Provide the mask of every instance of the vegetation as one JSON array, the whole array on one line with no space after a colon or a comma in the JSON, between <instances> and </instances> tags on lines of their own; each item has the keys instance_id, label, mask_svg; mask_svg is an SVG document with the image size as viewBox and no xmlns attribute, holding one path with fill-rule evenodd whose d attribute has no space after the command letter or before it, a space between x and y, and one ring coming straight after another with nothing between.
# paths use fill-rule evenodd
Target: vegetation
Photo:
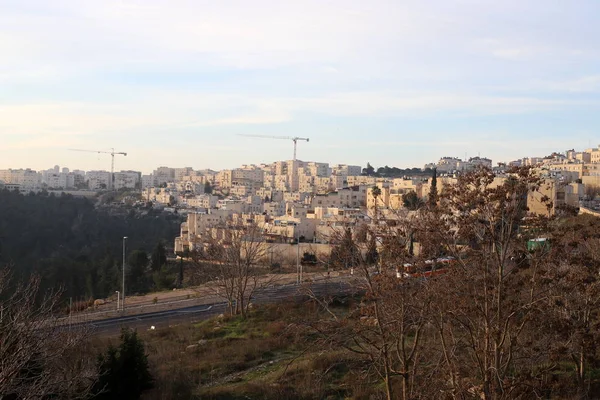
<instances>
[{"instance_id":1,"label":"vegetation","mask_svg":"<svg viewBox=\"0 0 600 400\"><path fill-rule=\"evenodd\" d=\"M69 195L55 196L42 193L25 195L4 190L0 194L0 265L9 265L16 276L26 279L34 273L41 275L41 290L60 287L64 288L63 294L64 298L96 298L108 296L119 289L123 235L129 237L127 247L137 253L128 259L133 262L131 270L133 289L141 291L149 289L152 279L141 279L142 276L150 277L142 258L142 254L136 251L150 252L160 240L170 240L177 235L180 221L178 217L155 214L151 211L137 212L133 209L96 208L91 200L73 197Z\"/></svg>"},{"instance_id":2,"label":"vegetation","mask_svg":"<svg viewBox=\"0 0 600 400\"><path fill-rule=\"evenodd\" d=\"M213 228L218 234L208 236L204 248L199 248L189 253L193 261L192 270L197 279L201 281L211 281L210 289L227 303L228 314L234 315L241 314L244 318L249 310L251 297L260 287L268 285L270 281L259 278L266 271L262 268L267 262L268 248L262 240L262 233L259 227L255 224L244 225L232 223L227 223ZM215 237L222 236L221 240Z\"/></svg>"},{"instance_id":3,"label":"vegetation","mask_svg":"<svg viewBox=\"0 0 600 400\"><path fill-rule=\"evenodd\" d=\"M121 343L118 348L114 347L110 345L104 354L99 355L98 360L98 366L99 378L94 387L94 398L101 399L113 399L134 400L139 399L142 393L146 390L152 388L153 379L150 373L144 343L138 336L137 332L126 329L123 329L120 338Z\"/></svg>"},{"instance_id":4,"label":"vegetation","mask_svg":"<svg viewBox=\"0 0 600 400\"><path fill-rule=\"evenodd\" d=\"M80 327L67 327L69 321L57 317L60 293L40 292L40 278L34 275L27 281L17 281L6 268L0 271L0 399L63 399L84 398L88 395L96 375L92 359L86 349L88 332Z\"/></svg>"},{"instance_id":5,"label":"vegetation","mask_svg":"<svg viewBox=\"0 0 600 400\"><path fill-rule=\"evenodd\" d=\"M423 203L422 199L420 199L415 191L409 191L409 192L402 195L402 199L404 207L412 211L418 210L423 204Z\"/></svg>"},{"instance_id":6,"label":"vegetation","mask_svg":"<svg viewBox=\"0 0 600 400\"><path fill-rule=\"evenodd\" d=\"M431 175L432 171L430 168L423 169L414 167L415 168L409 168L403 169L395 167L384 166L376 169L369 163L367 163L367 167L362 169L362 175L378 177L395 178L400 178L408 176L421 176L425 177Z\"/></svg>"},{"instance_id":7,"label":"vegetation","mask_svg":"<svg viewBox=\"0 0 600 400\"><path fill-rule=\"evenodd\" d=\"M84 339L76 330L64 329L54 312L59 295L40 296L40 277L17 285L0 274L0 317L1 341L0 398L83 398L89 393L90 382L97 380L93 392L104 398L137 398L142 394L149 399L271 399L354 398L421 399L478 398L486 400L542 398L555 399L587 399L600 397L600 219L590 216L541 217L528 215L527 196L545 184L529 169L514 169L501 185L490 170L481 169L459 176L456 186L445 186L434 203L418 206L413 213L374 215L374 223L359 233L347 225L335 240L330 266L341 269L354 268L355 295L341 297L337 280L329 294L321 282L302 286L303 300L256 308L249 300L260 286L259 267L266 264L268 252L254 226L223 225L211 228L210 241L191 254L196 273L215 282L216 293L227 301L227 314L200 323L139 333L124 330L119 348L108 346L98 360L97 369L84 363L91 358ZM164 261L164 248L160 243L149 258L145 249L130 253L131 272L143 276L150 270L157 287L176 279ZM544 237L551 244L527 249L528 241ZM50 205L73 199L49 198ZM102 260L107 270L115 261ZM3 229L10 218L2 214ZM57 236L69 231L59 226ZM106 280L97 282L110 287Z\"/></svg>"},{"instance_id":8,"label":"vegetation","mask_svg":"<svg viewBox=\"0 0 600 400\"><path fill-rule=\"evenodd\" d=\"M342 349L332 351L312 330L311 326L324 316L324 311L314 303L283 302L279 304L252 309L245 318L238 316L217 317L194 325L185 325L141 333L147 345L149 365L155 380L153 389L143 395L147 399L270 399L367 398L378 395L379 391L372 374L366 377L360 372L368 366L355 355ZM350 298L332 305L333 309L341 313L346 312L354 300Z\"/></svg>"}]
</instances>

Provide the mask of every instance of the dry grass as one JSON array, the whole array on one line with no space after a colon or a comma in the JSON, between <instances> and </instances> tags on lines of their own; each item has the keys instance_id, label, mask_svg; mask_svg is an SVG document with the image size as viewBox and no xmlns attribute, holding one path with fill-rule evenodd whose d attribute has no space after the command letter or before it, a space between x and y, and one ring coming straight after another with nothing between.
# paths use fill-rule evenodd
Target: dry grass
<instances>
[{"instance_id":1,"label":"dry grass","mask_svg":"<svg viewBox=\"0 0 600 400\"><path fill-rule=\"evenodd\" d=\"M155 388L143 396L147 400L204 399L309 399L376 398L378 390L355 374L354 370L364 370L364 365L351 354L344 351L327 351L320 346L315 335L308 334L306 323L322 317L317 306L310 303L283 303L275 305L260 307L252 311L246 320L237 317L215 318L196 324L185 324L155 331L139 332L145 342L152 373L155 379Z\"/></svg>"}]
</instances>

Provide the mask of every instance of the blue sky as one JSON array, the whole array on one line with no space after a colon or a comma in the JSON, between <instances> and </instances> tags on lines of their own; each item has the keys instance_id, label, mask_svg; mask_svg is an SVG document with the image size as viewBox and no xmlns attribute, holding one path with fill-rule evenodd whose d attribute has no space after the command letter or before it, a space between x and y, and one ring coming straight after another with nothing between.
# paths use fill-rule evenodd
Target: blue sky
<instances>
[{"instance_id":1,"label":"blue sky","mask_svg":"<svg viewBox=\"0 0 600 400\"><path fill-rule=\"evenodd\" d=\"M137 0L0 0L0 167L46 169L56 164L83 169L109 169L110 157L68 151L72 148L128 151L129 156L116 159L116 168L149 171L160 165L218 169L292 158L292 142L238 136L252 134L310 137L310 143L299 142L299 159L365 165L421 166L442 156L489 156L494 162L600 145L600 23L600 3L596 0L549 1L423 0L368 1L342 0L265 1Z\"/></svg>"}]
</instances>

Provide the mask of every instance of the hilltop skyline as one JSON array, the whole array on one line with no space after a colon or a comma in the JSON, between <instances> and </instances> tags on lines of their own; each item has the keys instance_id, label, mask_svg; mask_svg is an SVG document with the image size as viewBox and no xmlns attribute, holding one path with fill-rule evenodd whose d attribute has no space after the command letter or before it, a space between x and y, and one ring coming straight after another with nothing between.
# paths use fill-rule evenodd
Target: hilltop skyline
<instances>
[{"instance_id":1,"label":"hilltop skyline","mask_svg":"<svg viewBox=\"0 0 600 400\"><path fill-rule=\"evenodd\" d=\"M421 167L444 156L487 156L496 162L598 145L600 71L600 28L595 23L600 4L591 0L556 4L540 1L477 2L468 0L421 2L309 1L290 5L269 1L218 3L213 2L110 0L99 2L56 2L0 0L0 51L4 58L0 73L0 168L46 169L57 162L84 170L109 169L111 156L69 152L69 148L125 151L129 156L116 158L115 169L150 171L158 165L220 169L293 157L291 141L240 137L239 133L310 137L310 143L298 143L298 159L339 163Z\"/></svg>"}]
</instances>

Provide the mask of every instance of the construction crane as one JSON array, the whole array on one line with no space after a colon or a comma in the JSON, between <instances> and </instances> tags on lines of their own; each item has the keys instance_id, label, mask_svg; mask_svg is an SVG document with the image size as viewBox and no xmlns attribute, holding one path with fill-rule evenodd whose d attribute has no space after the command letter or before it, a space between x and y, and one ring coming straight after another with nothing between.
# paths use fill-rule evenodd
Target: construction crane
<instances>
[{"instance_id":1,"label":"construction crane","mask_svg":"<svg viewBox=\"0 0 600 400\"><path fill-rule=\"evenodd\" d=\"M296 160L297 148L297 141L304 141L309 142L309 138L294 137L284 136L273 136L263 135L245 134L241 134L238 136L253 137L264 138L275 139L292 140L294 144L293 157L294 162Z\"/></svg>"},{"instance_id":2,"label":"construction crane","mask_svg":"<svg viewBox=\"0 0 600 400\"><path fill-rule=\"evenodd\" d=\"M127 152L115 152L115 148L111 148L111 151L92 150L76 149L68 149L72 151L89 152L93 153L110 154L111 156L111 175L109 184L110 184L109 190L112 190L114 186L114 159L115 155L120 155L127 156Z\"/></svg>"}]
</instances>

